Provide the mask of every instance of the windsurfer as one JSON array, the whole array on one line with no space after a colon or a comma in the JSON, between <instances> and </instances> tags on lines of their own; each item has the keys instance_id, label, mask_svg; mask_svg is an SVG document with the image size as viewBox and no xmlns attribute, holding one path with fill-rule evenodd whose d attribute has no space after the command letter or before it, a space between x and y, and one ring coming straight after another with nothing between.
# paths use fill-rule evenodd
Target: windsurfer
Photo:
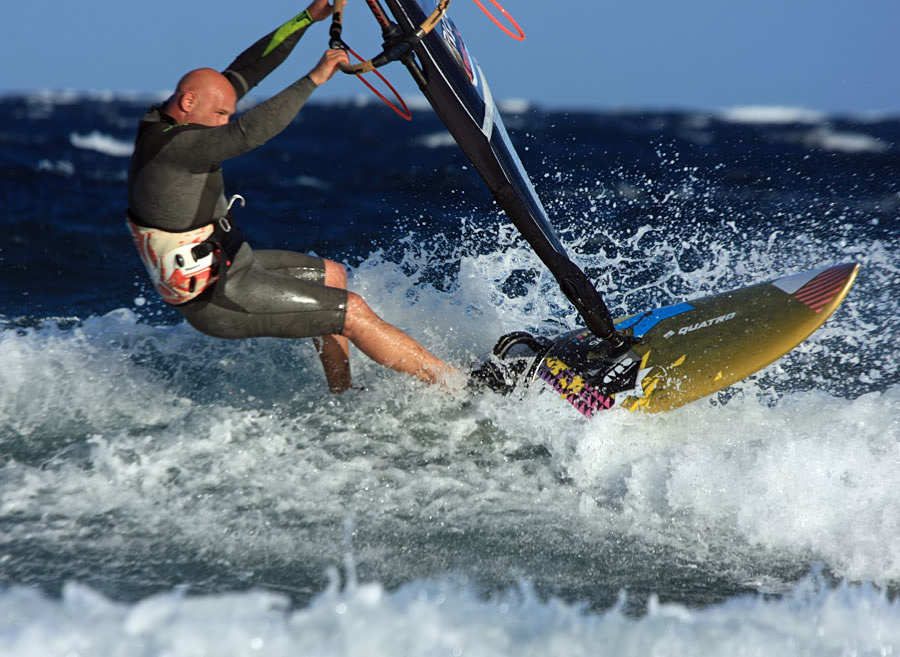
<instances>
[{"instance_id":1,"label":"windsurfer","mask_svg":"<svg viewBox=\"0 0 900 657\"><path fill-rule=\"evenodd\" d=\"M261 145L285 129L316 87L329 80L348 57L343 50L327 50L309 74L232 121L237 101L285 60L309 26L332 15L333 7L327 0L314 0L307 9L248 48L223 72L200 68L183 76L170 100L149 110L141 121L130 168L128 222L143 260L163 298L174 306L193 327L212 336L224 338L274 337L315 339L330 391L338 393L350 388L349 341L377 363L429 382L458 388L463 376L453 367L439 359L405 333L381 319L360 296L347 290L346 268L337 262L288 251L253 250L233 225L231 207L225 198L221 162Z\"/></svg>"}]
</instances>

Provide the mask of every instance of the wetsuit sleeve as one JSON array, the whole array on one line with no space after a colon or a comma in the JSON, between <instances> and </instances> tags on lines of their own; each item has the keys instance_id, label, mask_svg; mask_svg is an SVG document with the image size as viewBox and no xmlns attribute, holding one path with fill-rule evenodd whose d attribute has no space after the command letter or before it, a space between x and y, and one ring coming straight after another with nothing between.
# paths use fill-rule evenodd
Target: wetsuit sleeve
<instances>
[{"instance_id":1,"label":"wetsuit sleeve","mask_svg":"<svg viewBox=\"0 0 900 657\"><path fill-rule=\"evenodd\" d=\"M310 25L314 22L306 9L305 10L255 43L238 56L223 72L233 86L239 99L245 95L286 59Z\"/></svg>"},{"instance_id":2,"label":"wetsuit sleeve","mask_svg":"<svg viewBox=\"0 0 900 657\"><path fill-rule=\"evenodd\" d=\"M248 150L264 143L282 131L287 127L316 88L316 84L307 75L274 96L247 111L238 117L231 125L240 131L241 139Z\"/></svg>"},{"instance_id":3,"label":"wetsuit sleeve","mask_svg":"<svg viewBox=\"0 0 900 657\"><path fill-rule=\"evenodd\" d=\"M272 97L250 109L228 124L217 127L208 127L191 124L176 126L172 129L171 144L167 151L170 156L175 157L192 170L199 171L244 153L266 142L284 130L308 99L317 86L307 75Z\"/></svg>"}]
</instances>

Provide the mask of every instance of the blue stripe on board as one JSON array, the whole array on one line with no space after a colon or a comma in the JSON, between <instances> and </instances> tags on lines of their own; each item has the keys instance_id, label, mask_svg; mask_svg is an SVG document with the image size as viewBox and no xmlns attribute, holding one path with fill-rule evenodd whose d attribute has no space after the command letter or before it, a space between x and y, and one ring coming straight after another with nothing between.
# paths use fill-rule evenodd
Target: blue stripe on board
<instances>
[{"instance_id":1,"label":"blue stripe on board","mask_svg":"<svg viewBox=\"0 0 900 657\"><path fill-rule=\"evenodd\" d=\"M637 315L616 323L616 327L620 329L625 329L634 326L634 337L641 337L647 333L661 321L694 309L690 304L684 303L681 303L656 309L647 314Z\"/></svg>"}]
</instances>

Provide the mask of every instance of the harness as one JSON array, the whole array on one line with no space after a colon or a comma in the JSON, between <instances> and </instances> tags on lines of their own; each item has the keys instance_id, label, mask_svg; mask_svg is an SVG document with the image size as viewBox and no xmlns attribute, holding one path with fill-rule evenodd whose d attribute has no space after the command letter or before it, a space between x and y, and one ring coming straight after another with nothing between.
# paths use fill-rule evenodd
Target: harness
<instances>
[{"instance_id":1,"label":"harness","mask_svg":"<svg viewBox=\"0 0 900 657\"><path fill-rule=\"evenodd\" d=\"M199 228L180 232L169 232L156 228L141 225L132 211L128 210L127 223L140 256L150 277L163 300L172 305L179 305L195 299L216 283L216 293L220 292L224 287L227 271L244 240L241 229L233 225L233 206L238 200L243 208L245 201L241 195L233 195L229 201L225 216Z\"/></svg>"}]
</instances>

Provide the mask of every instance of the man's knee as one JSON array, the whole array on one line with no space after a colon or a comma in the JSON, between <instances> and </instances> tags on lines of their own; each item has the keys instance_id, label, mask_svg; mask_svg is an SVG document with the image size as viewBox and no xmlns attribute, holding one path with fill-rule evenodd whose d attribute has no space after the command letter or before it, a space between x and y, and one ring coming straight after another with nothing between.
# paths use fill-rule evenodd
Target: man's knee
<instances>
[{"instance_id":1,"label":"man's knee","mask_svg":"<svg viewBox=\"0 0 900 657\"><path fill-rule=\"evenodd\" d=\"M346 268L342 264L325 259L325 285L331 287L346 289L347 285L347 277Z\"/></svg>"},{"instance_id":2,"label":"man's knee","mask_svg":"<svg viewBox=\"0 0 900 657\"><path fill-rule=\"evenodd\" d=\"M361 296L353 292L347 291L347 305L346 314L348 318L360 319L368 317L375 314L372 310Z\"/></svg>"},{"instance_id":3,"label":"man's knee","mask_svg":"<svg viewBox=\"0 0 900 657\"><path fill-rule=\"evenodd\" d=\"M365 330L366 327L372 326L372 322L378 320L378 317L361 296L352 292L348 292L343 334L349 337L353 337L357 331Z\"/></svg>"}]
</instances>

